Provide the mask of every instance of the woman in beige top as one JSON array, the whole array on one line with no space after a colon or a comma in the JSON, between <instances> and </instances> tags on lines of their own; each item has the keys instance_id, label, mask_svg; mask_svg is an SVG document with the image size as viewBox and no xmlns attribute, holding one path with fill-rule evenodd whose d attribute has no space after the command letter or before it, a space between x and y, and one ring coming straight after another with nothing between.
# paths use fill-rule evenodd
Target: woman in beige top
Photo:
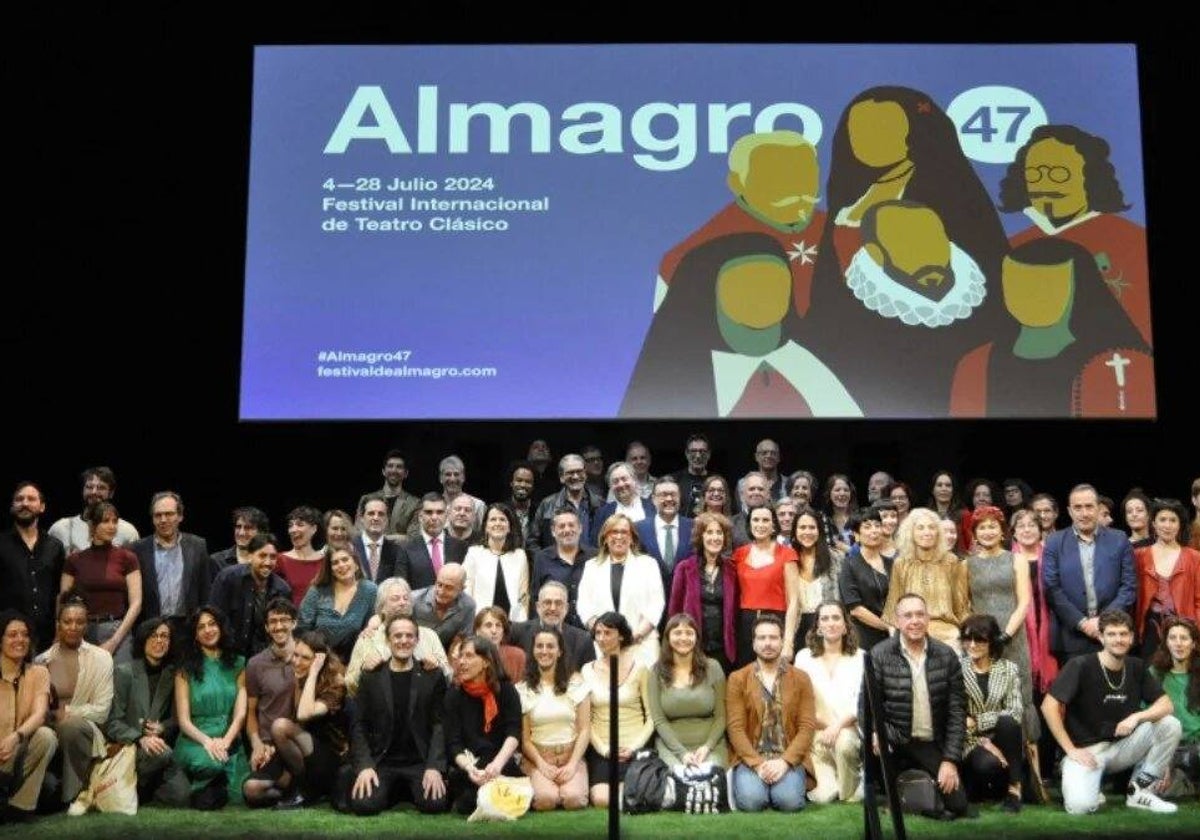
<instances>
[{"instance_id":1,"label":"woman in beige top","mask_svg":"<svg viewBox=\"0 0 1200 840\"><path fill-rule=\"evenodd\" d=\"M586 807L588 799L588 772L583 760L591 735L591 706L587 689L579 675L568 671L564 639L557 629L546 627L534 633L531 645L532 654L523 679L517 686L523 713L521 748L523 756L522 767L531 780L533 791L533 810L552 810L561 805L566 811Z\"/></svg>"},{"instance_id":2,"label":"woman in beige top","mask_svg":"<svg viewBox=\"0 0 1200 840\"><path fill-rule=\"evenodd\" d=\"M892 571L887 599L882 618L891 623L894 619L896 602L907 593L918 594L926 600L929 617L929 635L959 650L959 626L970 613L968 568L951 552L945 549L940 538L940 517L927 507L913 510L900 526L898 540L899 554Z\"/></svg>"}]
</instances>

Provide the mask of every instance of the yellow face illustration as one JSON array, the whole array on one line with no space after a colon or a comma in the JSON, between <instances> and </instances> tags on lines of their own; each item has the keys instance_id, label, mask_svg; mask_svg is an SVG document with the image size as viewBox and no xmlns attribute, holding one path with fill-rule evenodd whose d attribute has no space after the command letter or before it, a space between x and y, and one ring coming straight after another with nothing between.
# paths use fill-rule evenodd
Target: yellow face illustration
<instances>
[{"instance_id":1,"label":"yellow face illustration","mask_svg":"<svg viewBox=\"0 0 1200 840\"><path fill-rule=\"evenodd\" d=\"M749 157L749 168L744 181L737 173L729 173L729 188L758 213L777 223L790 225L809 220L819 196L819 167L815 149L809 145L790 146L767 143L754 148Z\"/></svg>"},{"instance_id":2,"label":"yellow face illustration","mask_svg":"<svg viewBox=\"0 0 1200 840\"><path fill-rule=\"evenodd\" d=\"M1052 220L1062 223L1088 211L1088 206L1083 174L1084 158L1074 147L1048 137L1035 143L1028 150L1025 163L1025 176L1030 205Z\"/></svg>"},{"instance_id":3,"label":"yellow face illustration","mask_svg":"<svg viewBox=\"0 0 1200 840\"><path fill-rule=\"evenodd\" d=\"M889 275L898 281L933 289L943 285L950 279L950 241L942 221L932 209L926 207L882 206L876 212L876 241L865 245L868 254L880 265L886 265Z\"/></svg>"},{"instance_id":4,"label":"yellow face illustration","mask_svg":"<svg viewBox=\"0 0 1200 840\"><path fill-rule=\"evenodd\" d=\"M1009 257L1005 257L1002 264L1002 288L1006 308L1022 325L1032 327L1049 327L1059 322L1065 314L1073 293L1073 265L1070 261L1054 265L1032 265L1016 261Z\"/></svg>"},{"instance_id":5,"label":"yellow face illustration","mask_svg":"<svg viewBox=\"0 0 1200 840\"><path fill-rule=\"evenodd\" d=\"M760 255L730 261L719 272L717 284L718 304L725 314L737 324L755 329L763 329L779 323L786 313L790 301L792 280L788 266L776 258Z\"/></svg>"},{"instance_id":6,"label":"yellow face illustration","mask_svg":"<svg viewBox=\"0 0 1200 840\"><path fill-rule=\"evenodd\" d=\"M867 166L875 168L891 167L905 160L908 155L908 143L909 123L903 108L897 103L888 101L880 102L867 100L854 104L848 116L848 131L851 148L856 158Z\"/></svg>"}]
</instances>

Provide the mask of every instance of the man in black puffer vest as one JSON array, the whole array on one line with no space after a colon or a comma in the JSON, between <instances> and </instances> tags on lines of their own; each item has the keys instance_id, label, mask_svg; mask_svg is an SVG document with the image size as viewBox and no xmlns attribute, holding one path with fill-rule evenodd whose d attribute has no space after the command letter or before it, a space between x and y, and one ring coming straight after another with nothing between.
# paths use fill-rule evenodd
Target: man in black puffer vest
<instances>
[{"instance_id":1,"label":"man in black puffer vest","mask_svg":"<svg viewBox=\"0 0 1200 840\"><path fill-rule=\"evenodd\" d=\"M899 632L875 646L870 653L871 666L881 691L888 742L899 770L919 768L934 777L947 808L939 817L947 819L978 814L970 807L959 776L958 763L962 756L966 714L961 666L957 651L927 635L928 617L926 603L920 595L906 594L896 602L894 622Z\"/></svg>"}]
</instances>

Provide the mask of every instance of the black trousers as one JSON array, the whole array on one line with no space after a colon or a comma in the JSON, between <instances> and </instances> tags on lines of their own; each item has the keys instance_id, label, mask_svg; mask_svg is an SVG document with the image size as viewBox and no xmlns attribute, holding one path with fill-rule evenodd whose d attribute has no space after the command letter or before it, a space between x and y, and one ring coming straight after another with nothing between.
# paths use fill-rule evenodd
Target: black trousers
<instances>
[{"instance_id":1,"label":"black trousers","mask_svg":"<svg viewBox=\"0 0 1200 840\"><path fill-rule=\"evenodd\" d=\"M447 809L448 801L445 796L435 799L426 798L422 785L425 769L424 765L392 765L384 764L375 768L379 783L370 795L358 799L352 798L352 790L358 775L352 765L344 765L339 772L337 787L343 801L334 803L357 815L365 816L378 814L405 799L412 801L421 813L440 813Z\"/></svg>"},{"instance_id":2,"label":"black trousers","mask_svg":"<svg viewBox=\"0 0 1200 840\"><path fill-rule=\"evenodd\" d=\"M936 782L940 766L944 759L940 747L932 741L910 741L892 748L898 766L895 768L898 772L906 769L917 768L929 773ZM946 809L957 815L965 815L969 807L967 796L960 777L960 784L952 794L942 794Z\"/></svg>"},{"instance_id":3,"label":"black trousers","mask_svg":"<svg viewBox=\"0 0 1200 840\"><path fill-rule=\"evenodd\" d=\"M982 746L977 746L968 753L963 762L963 780L967 788L968 796L973 799L985 799L1002 798L1010 786L1021 783L1023 779L1023 736L1020 724L1008 715L998 717L996 728L987 735L1004 756L1008 764L1007 768L990 752Z\"/></svg>"}]
</instances>

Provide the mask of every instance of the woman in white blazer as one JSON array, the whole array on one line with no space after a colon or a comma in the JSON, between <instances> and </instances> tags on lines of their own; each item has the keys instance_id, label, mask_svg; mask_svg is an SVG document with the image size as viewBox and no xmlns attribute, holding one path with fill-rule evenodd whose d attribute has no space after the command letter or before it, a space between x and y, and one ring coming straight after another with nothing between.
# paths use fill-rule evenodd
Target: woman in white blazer
<instances>
[{"instance_id":1,"label":"woman in white blazer","mask_svg":"<svg viewBox=\"0 0 1200 840\"><path fill-rule=\"evenodd\" d=\"M463 590L475 601L477 610L490 606L502 606L512 622L529 620L530 563L522 546L522 529L514 511L505 503L493 503L486 508L483 533L476 544L469 547L463 563L466 578Z\"/></svg>"}]
</instances>

